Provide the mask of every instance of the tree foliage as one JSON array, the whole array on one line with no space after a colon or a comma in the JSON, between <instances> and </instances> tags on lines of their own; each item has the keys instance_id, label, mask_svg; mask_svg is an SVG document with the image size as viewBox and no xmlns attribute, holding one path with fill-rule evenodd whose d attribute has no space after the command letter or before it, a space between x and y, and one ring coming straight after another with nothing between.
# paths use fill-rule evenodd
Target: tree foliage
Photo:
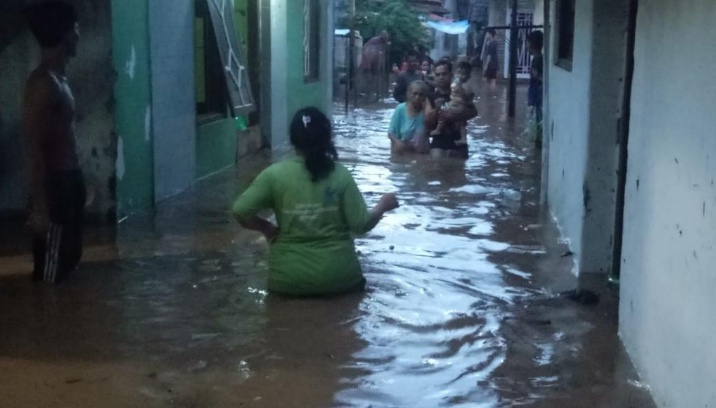
<instances>
[{"instance_id":1,"label":"tree foliage","mask_svg":"<svg viewBox=\"0 0 716 408\"><path fill-rule=\"evenodd\" d=\"M356 14L355 27L366 40L378 35L383 31L387 31L391 42L388 59L390 63L400 62L407 52L417 46L423 50L429 49L429 42L430 38L428 32L421 22L420 15L407 0L356 0Z\"/></svg>"}]
</instances>

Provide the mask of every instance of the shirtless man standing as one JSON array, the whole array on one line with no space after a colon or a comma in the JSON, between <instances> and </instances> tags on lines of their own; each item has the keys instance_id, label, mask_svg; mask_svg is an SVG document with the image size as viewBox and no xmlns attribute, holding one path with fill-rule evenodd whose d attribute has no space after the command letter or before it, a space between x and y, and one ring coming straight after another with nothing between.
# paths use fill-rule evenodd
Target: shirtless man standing
<instances>
[{"instance_id":1,"label":"shirtless man standing","mask_svg":"<svg viewBox=\"0 0 716 408\"><path fill-rule=\"evenodd\" d=\"M82 224L86 192L77 152L74 127L75 101L65 75L66 67L70 58L76 55L79 33L76 10L71 6L59 1L49 1L28 7L26 14L29 26L41 49L41 63L31 74L26 86L23 110L24 116L24 156L29 183L30 203L28 223L33 232L33 280L58 283L78 266L82 253Z\"/></svg>"}]
</instances>

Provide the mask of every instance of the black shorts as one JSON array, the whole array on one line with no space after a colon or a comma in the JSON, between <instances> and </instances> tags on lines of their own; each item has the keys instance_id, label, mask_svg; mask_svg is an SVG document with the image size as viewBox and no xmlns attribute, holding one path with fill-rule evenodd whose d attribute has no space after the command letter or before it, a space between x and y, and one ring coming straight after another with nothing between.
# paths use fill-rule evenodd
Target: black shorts
<instances>
[{"instance_id":1,"label":"black shorts","mask_svg":"<svg viewBox=\"0 0 716 408\"><path fill-rule=\"evenodd\" d=\"M497 79L497 76L498 72L497 67L491 67L484 71L484 78L491 80L496 79Z\"/></svg>"},{"instance_id":2,"label":"black shorts","mask_svg":"<svg viewBox=\"0 0 716 408\"><path fill-rule=\"evenodd\" d=\"M40 234L36 233L33 237L33 280L54 283L58 283L76 268L82 255L82 228L86 195L84 179L81 170L71 170L67 171L56 171L48 175L46 187L46 197L49 216L49 224L47 232Z\"/></svg>"},{"instance_id":3,"label":"black shorts","mask_svg":"<svg viewBox=\"0 0 716 408\"><path fill-rule=\"evenodd\" d=\"M446 157L466 159L469 157L469 150L467 144L456 144L455 142L460 139L459 134L453 135L439 137L435 137L430 145L430 149L441 149Z\"/></svg>"}]
</instances>

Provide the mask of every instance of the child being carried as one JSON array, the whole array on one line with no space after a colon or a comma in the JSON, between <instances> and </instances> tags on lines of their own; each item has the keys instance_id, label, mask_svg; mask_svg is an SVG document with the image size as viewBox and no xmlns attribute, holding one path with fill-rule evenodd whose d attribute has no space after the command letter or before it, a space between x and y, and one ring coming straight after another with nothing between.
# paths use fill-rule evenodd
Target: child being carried
<instances>
[{"instance_id":1,"label":"child being carried","mask_svg":"<svg viewBox=\"0 0 716 408\"><path fill-rule=\"evenodd\" d=\"M446 102L441 106L441 111L449 110L452 112L462 112L468 104L473 104L474 94L471 88L469 82L472 70L472 66L469 62L463 61L458 64L457 76L451 86L451 90L450 101ZM458 145L462 145L467 144L467 121L453 123L459 129L460 139L455 142ZM432 136L439 136L449 124L441 120L436 128L429 134Z\"/></svg>"}]
</instances>

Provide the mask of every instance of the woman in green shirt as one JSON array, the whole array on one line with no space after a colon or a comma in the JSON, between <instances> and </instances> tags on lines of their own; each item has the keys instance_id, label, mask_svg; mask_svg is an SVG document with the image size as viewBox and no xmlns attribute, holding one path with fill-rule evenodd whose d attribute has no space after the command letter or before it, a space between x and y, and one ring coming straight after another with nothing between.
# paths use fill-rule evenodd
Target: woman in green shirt
<instances>
[{"instance_id":1,"label":"woman in green shirt","mask_svg":"<svg viewBox=\"0 0 716 408\"><path fill-rule=\"evenodd\" d=\"M269 292L297 296L337 294L362 289L365 283L353 244L352 234L363 234L374 228L385 213L399 207L395 194L385 194L370 212L349 171L337 162L337 153L332 141L332 128L330 120L317 108L304 108L297 112L290 125L290 139L297 155L270 166L261 173L233 205L233 213L243 227L261 232L270 243L268 284ZM257 216L258 211L269 209L275 213L278 226Z\"/></svg>"}]
</instances>

